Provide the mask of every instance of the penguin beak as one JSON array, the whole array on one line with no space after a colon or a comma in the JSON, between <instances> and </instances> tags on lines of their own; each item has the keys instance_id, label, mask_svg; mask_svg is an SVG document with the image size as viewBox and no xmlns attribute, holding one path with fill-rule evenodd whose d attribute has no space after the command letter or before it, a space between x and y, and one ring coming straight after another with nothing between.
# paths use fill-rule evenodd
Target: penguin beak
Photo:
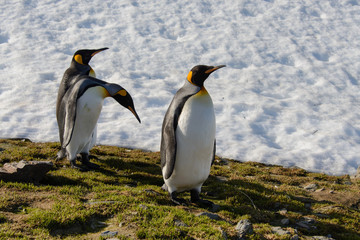
<instances>
[{"instance_id":1,"label":"penguin beak","mask_svg":"<svg viewBox=\"0 0 360 240\"><path fill-rule=\"evenodd\" d=\"M226 67L226 65L218 65L220 66L216 66L205 71L206 74L209 74L221 68Z\"/></svg>"},{"instance_id":2,"label":"penguin beak","mask_svg":"<svg viewBox=\"0 0 360 240\"><path fill-rule=\"evenodd\" d=\"M140 124L141 122L141 121L138 115L134 109L130 106L128 106L128 108L133 114L137 119L139 122Z\"/></svg>"},{"instance_id":3,"label":"penguin beak","mask_svg":"<svg viewBox=\"0 0 360 240\"><path fill-rule=\"evenodd\" d=\"M124 96L119 95L121 94L115 94L117 95L112 96L116 101L124 107L130 110L139 122L140 124L141 122L141 121L136 111L134 106L133 101L130 95L128 94Z\"/></svg>"},{"instance_id":4,"label":"penguin beak","mask_svg":"<svg viewBox=\"0 0 360 240\"><path fill-rule=\"evenodd\" d=\"M110 48L105 47L107 48L103 48L95 50L91 55L91 57L92 57L98 53L108 49Z\"/></svg>"}]
</instances>

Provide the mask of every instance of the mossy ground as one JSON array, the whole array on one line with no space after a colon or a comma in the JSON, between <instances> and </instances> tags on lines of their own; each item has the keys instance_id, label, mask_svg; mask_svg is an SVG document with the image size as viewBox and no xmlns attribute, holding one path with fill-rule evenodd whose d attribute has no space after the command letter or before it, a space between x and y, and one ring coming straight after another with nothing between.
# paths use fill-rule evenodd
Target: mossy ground
<instances>
[{"instance_id":1,"label":"mossy ground","mask_svg":"<svg viewBox=\"0 0 360 240\"><path fill-rule=\"evenodd\" d=\"M160 189L163 183L160 166L160 156L158 152L149 152L136 149L128 149L110 146L96 146L91 151L92 161L100 165L102 170L82 172L70 168L66 160L56 162L54 158L59 148L59 143L35 143L28 141L2 139L0 143L0 166L7 162L26 160L52 160L54 167L40 184L26 183L0 182L0 239L101 239L100 234L106 230L118 232L117 239L224 239L224 234L230 239L236 239L235 224L242 219L249 219L253 224L254 234L248 235L248 239L289 239L296 234L302 239L307 239L311 236L318 235L326 236L330 234L334 239L360 239L360 182L352 180L347 176L333 176L317 173L312 173L296 168L288 168L251 162L244 163L227 159L216 158L209 179L204 183L202 197L220 206L216 213L222 220L212 220L205 216L197 217L196 213L210 211L191 204L184 206L174 206L170 201L167 193ZM297 223L308 216L316 221L307 228L301 227ZM273 226L280 226L291 234L281 236L271 232ZM314 192L305 190L304 186L311 183L317 184L319 190ZM284 226L280 221L286 217L290 223ZM189 193L183 193L182 197L189 200ZM179 226L175 223L180 221L185 224Z\"/></svg>"}]
</instances>

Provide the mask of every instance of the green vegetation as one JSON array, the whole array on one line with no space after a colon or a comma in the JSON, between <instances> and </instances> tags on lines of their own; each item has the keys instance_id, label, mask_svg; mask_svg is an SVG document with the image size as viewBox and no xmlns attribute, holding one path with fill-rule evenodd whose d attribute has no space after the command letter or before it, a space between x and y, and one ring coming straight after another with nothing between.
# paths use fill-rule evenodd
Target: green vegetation
<instances>
[{"instance_id":1,"label":"green vegetation","mask_svg":"<svg viewBox=\"0 0 360 240\"><path fill-rule=\"evenodd\" d=\"M249 219L253 225L254 232L247 235L249 239L288 239L297 234L300 239L311 239L310 236L331 236L336 239L360 239L360 181L351 180L348 176L330 176L318 173L311 173L299 168L288 168L252 162L244 163L227 159L217 158L212 168L211 175L203 187L202 197L215 203L219 207L214 212L222 219L213 220L205 216L195 216L199 213L212 211L189 203L188 206L174 206L169 199L168 194L161 189L163 183L160 165L160 156L158 152L149 152L136 149L128 149L109 146L97 146L91 151L92 161L102 166L100 171L81 172L70 168L66 160L56 162L55 157L59 147L59 143L33 143L29 141L13 140L0 140L0 166L8 162L24 160L51 160L55 165L40 184L6 182L0 181L0 239L106 239L100 235L106 231L117 231L117 239L225 239L237 239L235 226L241 219ZM272 230L273 227L280 227L289 233L282 236ZM303 188L310 184L316 184L316 190L310 191ZM307 219L312 219L308 225L300 224ZM189 193L183 193L182 197L189 199ZM283 219L289 220L284 224Z\"/></svg>"}]
</instances>

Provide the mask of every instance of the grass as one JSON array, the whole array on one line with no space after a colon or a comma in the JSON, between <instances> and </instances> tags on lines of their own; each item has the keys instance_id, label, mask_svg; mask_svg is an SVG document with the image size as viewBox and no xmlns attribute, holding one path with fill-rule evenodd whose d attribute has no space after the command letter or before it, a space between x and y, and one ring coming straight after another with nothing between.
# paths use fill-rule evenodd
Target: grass
<instances>
[{"instance_id":1,"label":"grass","mask_svg":"<svg viewBox=\"0 0 360 240\"><path fill-rule=\"evenodd\" d=\"M205 216L195 216L199 213L211 211L189 203L188 206L174 206L170 201L167 193L161 190L163 182L161 173L159 153L108 146L96 146L91 150L92 161L102 166L100 171L82 172L69 168L67 160L56 162L54 158L59 148L59 143L35 143L28 141L2 139L0 143L0 167L5 163L23 160L51 160L54 164L54 169L47 174L40 184L8 182L0 181L0 239L104 239L100 234L105 231L117 231L117 239L226 239L237 239L235 224L242 219L249 219L253 225L254 233L247 235L248 239L288 239L297 234L300 239L308 239L312 236L331 236L336 239L360 239L360 181L355 181L346 176L331 176L319 173L313 173L297 168L289 168L252 162L245 163L216 157L209 179L204 183L202 197L217 204L220 208L215 212L222 220L212 220ZM272 232L274 226L280 226L290 234L281 236ZM311 183L316 183L319 190L314 192L307 191L303 187ZM307 228L299 225L299 223L308 217L314 221ZM286 217L290 224L284 225L280 222ZM182 197L189 199L189 193L183 193Z\"/></svg>"}]
</instances>

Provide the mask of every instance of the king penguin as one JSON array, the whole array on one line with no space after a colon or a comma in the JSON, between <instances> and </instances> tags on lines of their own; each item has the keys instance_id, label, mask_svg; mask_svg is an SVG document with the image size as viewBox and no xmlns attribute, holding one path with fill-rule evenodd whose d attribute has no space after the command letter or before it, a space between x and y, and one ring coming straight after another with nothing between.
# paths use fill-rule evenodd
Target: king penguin
<instances>
[{"instance_id":1,"label":"king penguin","mask_svg":"<svg viewBox=\"0 0 360 240\"><path fill-rule=\"evenodd\" d=\"M59 114L61 101L69 87L77 80L79 75L86 75L96 77L95 71L90 67L89 63L93 56L94 56L98 53L108 49L109 48L101 48L99 49L85 49L77 50L74 54L72 58L70 66L64 73L58 91L57 101L56 108L56 116L59 124ZM61 149L57 155L57 159L61 159L65 157L66 153L65 149ZM61 132L62 130L59 125L60 133L60 142L62 142L63 133Z\"/></svg>"},{"instance_id":2,"label":"king penguin","mask_svg":"<svg viewBox=\"0 0 360 240\"><path fill-rule=\"evenodd\" d=\"M162 126L161 143L160 149L161 157L161 165L164 182L163 188L169 192L171 201L178 205L185 205L185 200L177 197L177 193L185 191L190 191L191 195L191 202L208 206L212 206L212 202L200 199L201 187L210 174L210 169L215 157L216 140L215 139L215 130L216 126L214 109L212 100L204 86L204 82L211 73L225 66L226 65L214 66L199 65L192 68L188 75L184 85L177 91L165 115Z\"/></svg>"},{"instance_id":3,"label":"king penguin","mask_svg":"<svg viewBox=\"0 0 360 240\"><path fill-rule=\"evenodd\" d=\"M139 122L141 122L139 117L135 109L131 95L123 88L119 84L110 83L85 75L79 75L73 79L74 83L70 85L63 97L59 105L58 121L61 145L61 148L65 150L68 159L72 167L80 170L95 169L99 166L90 162L88 157L90 149L92 148L95 143L96 137L96 127L99 116L102 109L104 99L107 97L111 97L124 107L130 110ZM81 154L81 160L85 168L77 164L76 163L77 154Z\"/></svg>"}]
</instances>

